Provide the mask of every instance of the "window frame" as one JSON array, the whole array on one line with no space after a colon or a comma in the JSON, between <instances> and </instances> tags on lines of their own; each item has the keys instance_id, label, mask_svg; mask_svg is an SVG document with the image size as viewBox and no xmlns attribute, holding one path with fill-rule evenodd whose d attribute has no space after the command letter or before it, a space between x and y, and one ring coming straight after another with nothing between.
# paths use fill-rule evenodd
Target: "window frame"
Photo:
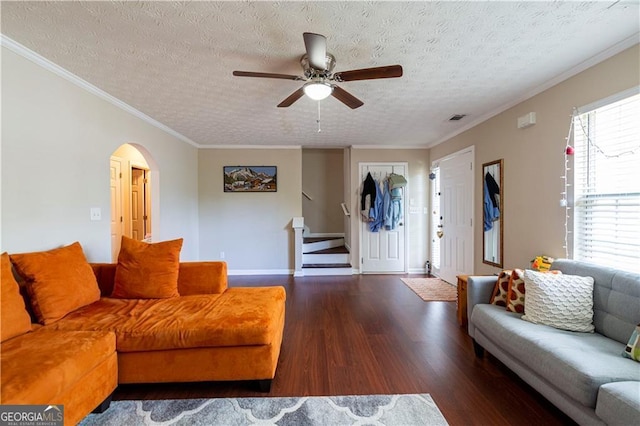
<instances>
[{"instance_id":1,"label":"window frame","mask_svg":"<svg viewBox=\"0 0 640 426\"><path fill-rule=\"evenodd\" d=\"M567 216L569 220L567 222L567 233L572 237L567 239L567 253L571 259L577 259L578 250L576 246L579 238L579 226L578 222L580 219L577 207L578 200L576 196L577 189L576 185L577 179L577 171L576 162L573 156L569 156L569 160L566 167L573 172L566 171L568 181L568 185L566 189L566 195L569 202ZM572 130L570 134L571 140L575 147L576 137L576 132L581 130L575 126L577 117L590 113L596 110L626 99L640 94L640 85L627 90L623 91L575 109L572 118ZM622 194L597 193L585 195L580 202L597 202L610 198L618 198ZM618 265L603 262L598 264L613 267L617 267ZM591 130L592 123L582 123ZM640 272L640 269L636 268L634 272ZM633 191L632 195L637 194Z\"/></svg>"}]
</instances>

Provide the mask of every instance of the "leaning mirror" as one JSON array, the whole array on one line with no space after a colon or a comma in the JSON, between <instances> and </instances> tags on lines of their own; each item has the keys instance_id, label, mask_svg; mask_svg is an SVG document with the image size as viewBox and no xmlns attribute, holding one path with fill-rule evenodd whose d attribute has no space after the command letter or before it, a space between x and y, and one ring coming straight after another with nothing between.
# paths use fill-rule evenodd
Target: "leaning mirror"
<instances>
[{"instance_id":1,"label":"leaning mirror","mask_svg":"<svg viewBox=\"0 0 640 426\"><path fill-rule=\"evenodd\" d=\"M483 192L483 263L499 267L503 267L503 239L504 217L504 199L503 176L503 159L483 164L482 172Z\"/></svg>"}]
</instances>

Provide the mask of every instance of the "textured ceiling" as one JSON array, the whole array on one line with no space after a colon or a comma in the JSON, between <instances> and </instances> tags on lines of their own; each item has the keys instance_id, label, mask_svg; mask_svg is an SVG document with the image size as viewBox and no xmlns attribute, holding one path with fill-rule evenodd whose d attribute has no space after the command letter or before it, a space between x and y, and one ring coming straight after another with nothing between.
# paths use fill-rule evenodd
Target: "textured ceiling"
<instances>
[{"instance_id":1,"label":"textured ceiling","mask_svg":"<svg viewBox=\"0 0 640 426\"><path fill-rule=\"evenodd\" d=\"M1 31L5 35L201 145L276 145L337 146L363 145L428 146L515 101L595 55L639 33L638 0L592 2L167 2L1 2ZM335 71L399 64L405 69L403 78L341 83L341 87L365 102L361 109L351 110L332 97L320 102L322 132L317 132L318 103L304 97L288 108L276 108L277 104L302 85L297 81L232 77L232 70L301 74L299 59L304 52L303 31L318 32L327 36L328 51L338 59ZM468 116L455 124L446 120L457 112Z\"/></svg>"}]
</instances>

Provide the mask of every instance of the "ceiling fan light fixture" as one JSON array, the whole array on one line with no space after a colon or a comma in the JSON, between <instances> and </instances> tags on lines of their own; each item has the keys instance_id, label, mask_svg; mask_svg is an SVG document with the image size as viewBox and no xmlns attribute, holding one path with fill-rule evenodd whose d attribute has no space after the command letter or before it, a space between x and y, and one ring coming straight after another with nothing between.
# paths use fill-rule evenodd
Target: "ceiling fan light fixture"
<instances>
[{"instance_id":1,"label":"ceiling fan light fixture","mask_svg":"<svg viewBox=\"0 0 640 426\"><path fill-rule=\"evenodd\" d=\"M313 100L318 101L322 100L326 98L331 95L333 91L333 87L328 83L324 82L313 81L307 83L303 86L303 90L306 95Z\"/></svg>"}]
</instances>

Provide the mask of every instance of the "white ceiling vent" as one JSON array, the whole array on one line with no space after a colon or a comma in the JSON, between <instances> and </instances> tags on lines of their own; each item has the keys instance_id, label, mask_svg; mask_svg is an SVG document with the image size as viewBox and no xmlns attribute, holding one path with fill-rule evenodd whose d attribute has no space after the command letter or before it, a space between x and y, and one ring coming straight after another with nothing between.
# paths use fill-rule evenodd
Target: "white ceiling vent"
<instances>
[{"instance_id":1,"label":"white ceiling vent","mask_svg":"<svg viewBox=\"0 0 640 426\"><path fill-rule=\"evenodd\" d=\"M449 121L458 121L467 116L465 115L467 114L456 114L449 118Z\"/></svg>"}]
</instances>

